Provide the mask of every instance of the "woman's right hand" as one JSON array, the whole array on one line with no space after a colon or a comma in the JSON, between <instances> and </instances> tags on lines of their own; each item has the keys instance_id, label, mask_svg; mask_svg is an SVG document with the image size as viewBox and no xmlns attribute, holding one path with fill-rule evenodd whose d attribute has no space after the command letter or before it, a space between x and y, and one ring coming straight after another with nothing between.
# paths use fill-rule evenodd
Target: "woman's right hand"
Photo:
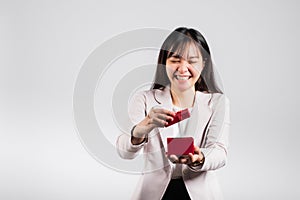
<instances>
[{"instance_id":1,"label":"woman's right hand","mask_svg":"<svg viewBox=\"0 0 300 200\"><path fill-rule=\"evenodd\" d=\"M141 122L136 125L132 133L133 137L138 139L141 141L143 141L146 135L151 132L154 128L159 127L166 127L164 126L168 125L168 121L172 121L174 116L175 116L175 112L159 107L160 108L154 107L153 107L148 114Z\"/></svg>"}]
</instances>

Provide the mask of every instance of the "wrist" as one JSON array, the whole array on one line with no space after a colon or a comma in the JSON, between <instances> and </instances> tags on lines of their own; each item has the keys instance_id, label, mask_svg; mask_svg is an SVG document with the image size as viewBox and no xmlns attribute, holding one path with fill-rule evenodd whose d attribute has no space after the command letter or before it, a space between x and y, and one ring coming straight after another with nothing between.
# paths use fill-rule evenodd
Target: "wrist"
<instances>
[{"instance_id":1,"label":"wrist","mask_svg":"<svg viewBox=\"0 0 300 200\"><path fill-rule=\"evenodd\" d=\"M136 124L131 130L131 143L135 145L141 144L142 143L146 140L145 136L141 136L137 135L135 130L137 126Z\"/></svg>"},{"instance_id":2,"label":"wrist","mask_svg":"<svg viewBox=\"0 0 300 200\"><path fill-rule=\"evenodd\" d=\"M131 130L131 136L137 138L144 138L145 136L145 135L142 130L144 129L141 127L142 126L138 124L134 126L133 127Z\"/></svg>"},{"instance_id":3,"label":"wrist","mask_svg":"<svg viewBox=\"0 0 300 200\"><path fill-rule=\"evenodd\" d=\"M200 154L202 156L198 158L195 162L191 163L191 165L189 166L195 167L203 165L203 164L205 160L205 158L203 154L202 155L202 151Z\"/></svg>"},{"instance_id":4,"label":"wrist","mask_svg":"<svg viewBox=\"0 0 300 200\"><path fill-rule=\"evenodd\" d=\"M201 157L197 160L199 160L199 163L203 164L205 160L205 158L202 152L200 152Z\"/></svg>"}]
</instances>

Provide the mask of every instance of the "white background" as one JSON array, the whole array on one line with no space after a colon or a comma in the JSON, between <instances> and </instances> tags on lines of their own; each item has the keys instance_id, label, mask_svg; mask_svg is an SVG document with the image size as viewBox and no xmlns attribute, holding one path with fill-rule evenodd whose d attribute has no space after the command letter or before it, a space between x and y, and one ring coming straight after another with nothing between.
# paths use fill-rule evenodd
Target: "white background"
<instances>
[{"instance_id":1,"label":"white background","mask_svg":"<svg viewBox=\"0 0 300 200\"><path fill-rule=\"evenodd\" d=\"M225 198L229 200L242 199L299 199L298 179L300 181L298 153L300 149L298 133L299 113L298 77L300 62L299 63L300 27L299 4L297 0L265 1L168 1L64 1L0 1L0 121L0 199L13 200L70 199L74 200L119 199L130 199L139 176L120 173L105 167L98 162L84 149L76 132L73 120L72 99L74 85L81 66L90 53L102 43L113 36L123 32L146 27L154 27L172 30L179 26L193 27L201 31L209 42L215 62L222 77L227 96L231 101L231 112L232 126L230 138L230 150L228 166L218 171Z\"/></svg>"}]
</instances>

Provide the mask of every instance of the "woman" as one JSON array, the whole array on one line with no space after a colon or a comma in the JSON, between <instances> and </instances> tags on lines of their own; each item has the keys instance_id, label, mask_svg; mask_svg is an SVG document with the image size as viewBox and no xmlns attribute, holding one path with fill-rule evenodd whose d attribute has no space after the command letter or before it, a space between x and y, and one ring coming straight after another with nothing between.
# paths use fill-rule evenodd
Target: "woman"
<instances>
[{"instance_id":1,"label":"woman","mask_svg":"<svg viewBox=\"0 0 300 200\"><path fill-rule=\"evenodd\" d=\"M117 141L118 154L125 159L132 159L139 155L143 148L145 161L144 170L132 199L152 200L167 199L202 199L223 199L214 171L224 166L226 162L227 154L229 127L229 102L217 83L210 54L210 50L204 37L197 30L181 27L173 31L165 40L160 50L154 84L149 91L140 92L133 97L129 106L130 117L134 124L130 135L124 134L120 135ZM187 157L167 156L167 137L185 137L187 136L194 137L194 153L190 153ZM191 117L171 126L167 125L173 120L176 111L186 108L190 109Z\"/></svg>"}]
</instances>

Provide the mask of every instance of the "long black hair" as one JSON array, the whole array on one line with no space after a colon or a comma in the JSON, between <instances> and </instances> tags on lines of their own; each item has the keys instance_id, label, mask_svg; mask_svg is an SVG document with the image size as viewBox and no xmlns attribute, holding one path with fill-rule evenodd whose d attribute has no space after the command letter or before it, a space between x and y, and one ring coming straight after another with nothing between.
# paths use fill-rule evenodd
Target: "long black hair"
<instances>
[{"instance_id":1,"label":"long black hair","mask_svg":"<svg viewBox=\"0 0 300 200\"><path fill-rule=\"evenodd\" d=\"M183 27L180 27L176 29L167 37L162 46L159 53L157 67L155 75L154 82L151 88L154 89L163 89L171 83L167 75L166 68L166 60L171 57L175 52L182 56L188 45L193 44L198 47L203 58L204 62L204 67L199 78L195 84L195 90L201 92L205 91L209 93L223 93L219 86L217 84L215 78L210 51L209 47L205 39L201 33L195 29Z\"/></svg>"}]
</instances>

